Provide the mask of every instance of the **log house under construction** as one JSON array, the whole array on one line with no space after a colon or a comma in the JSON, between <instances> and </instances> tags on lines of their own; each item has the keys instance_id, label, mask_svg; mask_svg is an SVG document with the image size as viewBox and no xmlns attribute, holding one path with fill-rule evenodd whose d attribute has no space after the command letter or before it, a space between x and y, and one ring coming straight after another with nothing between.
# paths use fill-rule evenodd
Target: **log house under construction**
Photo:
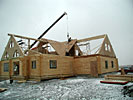
<instances>
[{"instance_id":1,"label":"log house under construction","mask_svg":"<svg viewBox=\"0 0 133 100\"><path fill-rule=\"evenodd\" d=\"M61 42L42 38L65 14L67 13L63 13L42 35L37 39L32 38L18 35L10 34L8 34L10 37L0 62L0 78L1 80L5 79L20 80L39 80L37 81L53 78L67 77L79 75L90 75L94 77L98 77L98 75L105 73L111 72L118 71L118 59L117 59L112 46L107 35L101 35L83 39L78 40L76 39L71 39L68 34L68 41ZM102 38L102 42L98 46L99 42L93 44L94 47L92 48L92 41L101 40Z\"/></svg>"},{"instance_id":2,"label":"log house under construction","mask_svg":"<svg viewBox=\"0 0 133 100\"><path fill-rule=\"evenodd\" d=\"M4 52L0 62L0 79L28 80L40 80L52 78L65 77L73 76L78 75L90 75L96 77L101 74L111 72L118 71L118 59L117 59L111 44L109 40L107 35L102 35L84 39L78 40L74 39L68 40L70 41L61 42L45 39L44 38L40 39L35 39L27 37L19 36L20 35L7 34L11 37L10 38ZM78 43L95 40L103 38L102 44L99 47L95 54L85 54L79 47L88 44L80 44ZM16 38L21 38L28 40L27 49L24 49L22 40L16 41L15 37ZM36 47L29 49L30 45L30 40L34 40L38 41L38 43ZM49 51L51 50L47 49L52 47L55 51Z\"/></svg>"}]
</instances>

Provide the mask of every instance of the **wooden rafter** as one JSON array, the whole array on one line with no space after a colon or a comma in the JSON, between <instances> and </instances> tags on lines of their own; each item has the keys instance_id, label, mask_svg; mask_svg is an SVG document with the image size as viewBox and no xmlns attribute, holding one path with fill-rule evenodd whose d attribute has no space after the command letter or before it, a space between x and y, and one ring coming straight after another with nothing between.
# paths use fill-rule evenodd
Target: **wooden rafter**
<instances>
[{"instance_id":1,"label":"wooden rafter","mask_svg":"<svg viewBox=\"0 0 133 100\"><path fill-rule=\"evenodd\" d=\"M9 36L13 36L18 38L22 38L25 39L38 41L43 42L48 42L40 39L38 39L32 38L23 36L12 34L8 34Z\"/></svg>"},{"instance_id":2,"label":"wooden rafter","mask_svg":"<svg viewBox=\"0 0 133 100\"><path fill-rule=\"evenodd\" d=\"M100 39L105 37L107 35L100 35L98 36L92 37L83 39L77 40L77 43L82 42L84 42L92 40Z\"/></svg>"}]
</instances>

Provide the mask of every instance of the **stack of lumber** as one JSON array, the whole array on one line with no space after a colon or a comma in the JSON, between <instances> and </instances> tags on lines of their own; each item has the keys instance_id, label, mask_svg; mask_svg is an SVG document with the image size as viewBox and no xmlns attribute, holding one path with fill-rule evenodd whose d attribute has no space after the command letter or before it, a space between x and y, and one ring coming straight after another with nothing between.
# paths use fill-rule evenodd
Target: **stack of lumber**
<instances>
[{"instance_id":1,"label":"stack of lumber","mask_svg":"<svg viewBox=\"0 0 133 100\"><path fill-rule=\"evenodd\" d=\"M104 76L105 80L118 80L129 81L133 81L133 75L106 75Z\"/></svg>"}]
</instances>

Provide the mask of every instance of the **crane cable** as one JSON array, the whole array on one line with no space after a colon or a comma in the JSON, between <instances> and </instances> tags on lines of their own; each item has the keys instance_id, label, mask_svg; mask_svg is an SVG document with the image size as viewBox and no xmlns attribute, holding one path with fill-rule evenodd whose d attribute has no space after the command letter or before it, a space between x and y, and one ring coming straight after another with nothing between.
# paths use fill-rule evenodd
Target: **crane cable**
<instances>
[{"instance_id":1,"label":"crane cable","mask_svg":"<svg viewBox=\"0 0 133 100\"><path fill-rule=\"evenodd\" d=\"M69 32L68 21L68 13L66 18L67 22L67 39L69 39L69 33L68 30Z\"/></svg>"}]
</instances>

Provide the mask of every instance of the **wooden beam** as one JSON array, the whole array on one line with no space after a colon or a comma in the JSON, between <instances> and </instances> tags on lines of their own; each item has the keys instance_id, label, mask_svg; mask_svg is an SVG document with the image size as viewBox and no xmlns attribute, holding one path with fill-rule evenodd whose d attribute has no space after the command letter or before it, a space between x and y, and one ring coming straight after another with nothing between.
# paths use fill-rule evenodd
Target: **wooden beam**
<instances>
[{"instance_id":1,"label":"wooden beam","mask_svg":"<svg viewBox=\"0 0 133 100\"><path fill-rule=\"evenodd\" d=\"M12 34L8 34L9 36L13 36L18 38L22 38L25 39L38 41L43 42L47 42L39 39L38 39L27 37L18 35Z\"/></svg>"},{"instance_id":2,"label":"wooden beam","mask_svg":"<svg viewBox=\"0 0 133 100\"><path fill-rule=\"evenodd\" d=\"M30 49L30 39L28 39L28 49Z\"/></svg>"},{"instance_id":3,"label":"wooden beam","mask_svg":"<svg viewBox=\"0 0 133 100\"><path fill-rule=\"evenodd\" d=\"M96 36L88 38L77 40L77 43L82 42L93 40L104 38L106 35L98 35L100 36Z\"/></svg>"}]
</instances>

